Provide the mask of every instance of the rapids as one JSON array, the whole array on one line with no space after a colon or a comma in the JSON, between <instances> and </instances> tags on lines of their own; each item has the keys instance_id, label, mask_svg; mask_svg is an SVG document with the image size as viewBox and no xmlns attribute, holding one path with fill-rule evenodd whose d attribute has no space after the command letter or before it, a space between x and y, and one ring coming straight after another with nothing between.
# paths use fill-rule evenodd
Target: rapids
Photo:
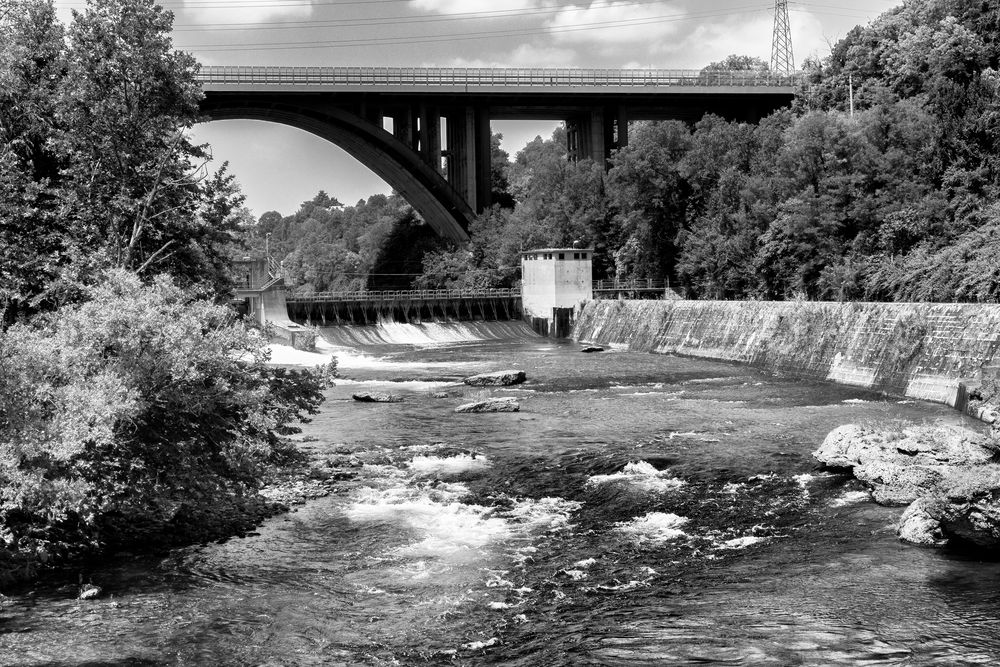
<instances>
[{"instance_id":1,"label":"rapids","mask_svg":"<svg viewBox=\"0 0 1000 667\"><path fill-rule=\"evenodd\" d=\"M855 482L817 471L809 454L833 427L852 421L895 419L961 421L961 414L942 406L892 398L840 386L772 377L744 366L621 351L580 355L578 345L539 338L518 324L457 323L324 329L324 338L338 349L342 380L329 390L323 410L299 437L302 447L334 458L349 451L363 463L337 493L270 520L249 536L144 556L120 555L81 573L106 592L99 600L76 600L76 570L0 600L0 665L680 665L995 664L1000 661L1000 564L899 544L892 528L900 510L875 506ZM504 368L523 368L529 381L515 388L470 388L459 383L465 375ZM474 396L517 396L521 413L456 415L453 407ZM353 391L388 388L405 399L399 404L359 404L349 399Z\"/></svg>"}]
</instances>

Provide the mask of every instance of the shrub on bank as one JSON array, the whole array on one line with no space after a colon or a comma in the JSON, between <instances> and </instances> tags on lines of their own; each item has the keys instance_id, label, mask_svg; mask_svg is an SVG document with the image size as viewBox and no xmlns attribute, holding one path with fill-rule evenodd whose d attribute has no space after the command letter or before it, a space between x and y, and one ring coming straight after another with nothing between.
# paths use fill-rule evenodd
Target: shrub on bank
<instances>
[{"instance_id":1,"label":"shrub on bank","mask_svg":"<svg viewBox=\"0 0 1000 667\"><path fill-rule=\"evenodd\" d=\"M227 307L191 296L164 276L147 286L130 273L118 272L91 291L89 300L0 333L0 529L0 579L22 576L41 562L126 546L204 539L252 525L270 510L255 493L267 464L292 454L279 436L295 431L293 423L318 410L324 374L270 369L266 365L266 342L259 332L246 328Z\"/></svg>"}]
</instances>

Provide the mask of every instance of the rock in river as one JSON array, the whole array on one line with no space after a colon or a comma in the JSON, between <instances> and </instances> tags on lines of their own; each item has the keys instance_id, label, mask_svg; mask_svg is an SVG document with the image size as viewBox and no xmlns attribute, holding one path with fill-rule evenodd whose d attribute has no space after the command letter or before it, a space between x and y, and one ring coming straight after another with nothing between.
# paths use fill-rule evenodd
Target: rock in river
<instances>
[{"instance_id":1,"label":"rock in river","mask_svg":"<svg viewBox=\"0 0 1000 667\"><path fill-rule=\"evenodd\" d=\"M517 384L525 382L526 378L526 373L522 370L505 370L471 376L464 379L465 385L478 386L505 386Z\"/></svg>"},{"instance_id":2,"label":"rock in river","mask_svg":"<svg viewBox=\"0 0 1000 667\"><path fill-rule=\"evenodd\" d=\"M850 468L857 479L868 484L876 501L884 505L906 505L936 489L947 474L958 467L980 465L992 459L994 452L987 446L985 437L969 429L947 425L894 427L880 428L850 424L833 429L813 456L825 466L833 468Z\"/></svg>"},{"instance_id":3,"label":"rock in river","mask_svg":"<svg viewBox=\"0 0 1000 667\"><path fill-rule=\"evenodd\" d=\"M827 467L851 469L855 477L868 485L876 502L885 505L909 505L897 527L899 537L907 542L937 547L955 539L990 551L1000 549L1000 466L995 461L995 452L991 440L975 431L963 427L943 425L875 428L869 426L847 425L833 430L813 456Z\"/></svg>"},{"instance_id":4,"label":"rock in river","mask_svg":"<svg viewBox=\"0 0 1000 667\"><path fill-rule=\"evenodd\" d=\"M510 412L519 412L519 403L514 397L505 397L503 398L492 398L481 401L464 404L455 408L455 412L460 413Z\"/></svg>"},{"instance_id":5,"label":"rock in river","mask_svg":"<svg viewBox=\"0 0 1000 667\"><path fill-rule=\"evenodd\" d=\"M401 397L391 394L383 392L361 392L363 393L352 394L352 398L356 401L363 402L394 403L403 401Z\"/></svg>"},{"instance_id":6,"label":"rock in river","mask_svg":"<svg viewBox=\"0 0 1000 667\"><path fill-rule=\"evenodd\" d=\"M605 348L598 346L586 346L579 351L585 353L590 353L603 352Z\"/></svg>"}]
</instances>

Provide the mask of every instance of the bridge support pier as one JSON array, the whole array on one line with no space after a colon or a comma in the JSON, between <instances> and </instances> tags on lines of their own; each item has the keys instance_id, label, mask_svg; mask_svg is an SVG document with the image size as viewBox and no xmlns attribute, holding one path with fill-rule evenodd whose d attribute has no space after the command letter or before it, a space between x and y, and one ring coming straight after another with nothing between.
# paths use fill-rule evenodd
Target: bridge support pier
<instances>
[{"instance_id":1,"label":"bridge support pier","mask_svg":"<svg viewBox=\"0 0 1000 667\"><path fill-rule=\"evenodd\" d=\"M625 147L628 143L628 115L625 106L591 109L586 113L566 120L567 134L567 150L571 160L591 159L604 168L608 167L608 160L612 150Z\"/></svg>"}]
</instances>

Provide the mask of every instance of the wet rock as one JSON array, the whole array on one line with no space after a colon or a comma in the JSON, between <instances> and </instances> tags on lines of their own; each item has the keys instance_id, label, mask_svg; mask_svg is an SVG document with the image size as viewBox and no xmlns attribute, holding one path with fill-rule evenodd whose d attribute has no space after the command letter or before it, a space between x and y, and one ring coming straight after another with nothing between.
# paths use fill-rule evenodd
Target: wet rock
<instances>
[{"instance_id":1,"label":"wet rock","mask_svg":"<svg viewBox=\"0 0 1000 667\"><path fill-rule=\"evenodd\" d=\"M846 425L832 431L813 456L826 466L851 470L855 477L868 485L876 502L885 505L909 505L901 517L896 531L901 540L919 545L939 546L955 540L987 550L1000 550L1000 464L994 463L991 439L974 431L958 426L909 426L902 428L883 428Z\"/></svg>"},{"instance_id":2,"label":"wet rock","mask_svg":"<svg viewBox=\"0 0 1000 667\"><path fill-rule=\"evenodd\" d=\"M361 402L394 403L403 401L401 397L391 394L383 392L360 392L362 393L352 394L352 398L356 401Z\"/></svg>"},{"instance_id":3,"label":"wet rock","mask_svg":"<svg viewBox=\"0 0 1000 667\"><path fill-rule=\"evenodd\" d=\"M476 413L499 412L519 412L519 402L514 398L510 397L508 398L492 398L481 401L464 404L455 408L455 413Z\"/></svg>"},{"instance_id":4,"label":"wet rock","mask_svg":"<svg viewBox=\"0 0 1000 667\"><path fill-rule=\"evenodd\" d=\"M931 494L951 471L966 466L982 465L993 457L993 452L987 445L987 439L976 432L962 427L942 425L928 426L913 425L902 428L881 428L853 425L840 426L831 432L812 456L829 468L850 469L856 478L868 485L876 502L885 505L906 505L921 497Z\"/></svg>"},{"instance_id":5,"label":"wet rock","mask_svg":"<svg viewBox=\"0 0 1000 667\"><path fill-rule=\"evenodd\" d=\"M102 589L98 586L89 583L81 586L79 590L78 599L83 600L87 600L94 599L100 596Z\"/></svg>"},{"instance_id":6,"label":"wet rock","mask_svg":"<svg viewBox=\"0 0 1000 667\"><path fill-rule=\"evenodd\" d=\"M579 351L585 353L590 353L603 352L605 348L598 346L586 346Z\"/></svg>"},{"instance_id":7,"label":"wet rock","mask_svg":"<svg viewBox=\"0 0 1000 667\"><path fill-rule=\"evenodd\" d=\"M430 395L434 398L448 398L451 396L449 392L445 391L437 391L439 392L434 392Z\"/></svg>"},{"instance_id":8,"label":"wet rock","mask_svg":"<svg viewBox=\"0 0 1000 667\"><path fill-rule=\"evenodd\" d=\"M948 542L942 531L939 520L928 511L931 502L929 498L922 498L915 501L904 511L897 526L897 535L902 540L914 544L924 546L942 546Z\"/></svg>"},{"instance_id":9,"label":"wet rock","mask_svg":"<svg viewBox=\"0 0 1000 667\"><path fill-rule=\"evenodd\" d=\"M1000 466L992 464L984 466L968 467L957 470L945 478L935 493L930 496L925 503L927 514L938 521L942 532L947 538L956 538L967 544L993 551L1000 549Z\"/></svg>"},{"instance_id":10,"label":"wet rock","mask_svg":"<svg viewBox=\"0 0 1000 667\"><path fill-rule=\"evenodd\" d=\"M507 386L522 383L526 381L526 373L522 370L507 370L481 374L468 377L463 380L466 385L475 386Z\"/></svg>"}]
</instances>

